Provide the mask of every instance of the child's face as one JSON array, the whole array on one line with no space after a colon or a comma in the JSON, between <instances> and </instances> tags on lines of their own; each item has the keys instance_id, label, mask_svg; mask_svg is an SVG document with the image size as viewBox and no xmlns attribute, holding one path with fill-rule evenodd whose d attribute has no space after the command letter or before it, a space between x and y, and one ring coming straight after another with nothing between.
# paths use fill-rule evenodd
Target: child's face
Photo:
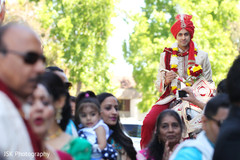
<instances>
[{"instance_id":1,"label":"child's face","mask_svg":"<svg viewBox=\"0 0 240 160\"><path fill-rule=\"evenodd\" d=\"M85 106L79 114L79 117L81 122L84 127L92 127L96 125L100 119L100 115L97 109L94 108L90 106Z\"/></svg>"}]
</instances>

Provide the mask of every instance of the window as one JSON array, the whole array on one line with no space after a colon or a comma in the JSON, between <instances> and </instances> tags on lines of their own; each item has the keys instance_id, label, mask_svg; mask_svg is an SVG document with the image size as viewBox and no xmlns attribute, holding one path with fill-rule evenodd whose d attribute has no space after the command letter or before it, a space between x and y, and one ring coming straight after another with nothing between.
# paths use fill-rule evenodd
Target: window
<instances>
[{"instance_id":1,"label":"window","mask_svg":"<svg viewBox=\"0 0 240 160\"><path fill-rule=\"evenodd\" d=\"M132 137L137 137L141 138L141 129L142 125L134 124L123 124L123 127L127 134Z\"/></svg>"},{"instance_id":2,"label":"window","mask_svg":"<svg viewBox=\"0 0 240 160\"><path fill-rule=\"evenodd\" d=\"M124 100L122 99L117 101L119 101L119 110L122 111L130 111L130 100Z\"/></svg>"}]
</instances>

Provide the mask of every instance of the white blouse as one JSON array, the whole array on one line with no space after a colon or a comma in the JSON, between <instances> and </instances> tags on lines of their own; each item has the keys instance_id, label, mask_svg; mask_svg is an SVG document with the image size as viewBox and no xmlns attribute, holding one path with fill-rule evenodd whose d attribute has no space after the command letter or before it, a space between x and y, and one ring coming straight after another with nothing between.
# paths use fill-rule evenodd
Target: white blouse
<instances>
[{"instance_id":1,"label":"white blouse","mask_svg":"<svg viewBox=\"0 0 240 160\"><path fill-rule=\"evenodd\" d=\"M87 127L80 130L80 131L84 131L83 132L86 136L88 141L92 144L94 144L98 141L95 140L97 140L97 136L95 130L97 128L100 126L103 126L104 130L105 128L106 134L106 139L110 138L109 137L109 127L104 123L102 119L95 125L95 126L91 128L87 128Z\"/></svg>"}]
</instances>

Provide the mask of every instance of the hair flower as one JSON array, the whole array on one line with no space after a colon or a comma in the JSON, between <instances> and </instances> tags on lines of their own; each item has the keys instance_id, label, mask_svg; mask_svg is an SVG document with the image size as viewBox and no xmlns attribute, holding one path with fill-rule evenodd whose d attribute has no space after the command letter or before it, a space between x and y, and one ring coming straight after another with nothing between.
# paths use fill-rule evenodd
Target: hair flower
<instances>
[{"instance_id":1,"label":"hair flower","mask_svg":"<svg viewBox=\"0 0 240 160\"><path fill-rule=\"evenodd\" d=\"M87 94L86 92L85 97L88 98L89 96L88 92Z\"/></svg>"}]
</instances>

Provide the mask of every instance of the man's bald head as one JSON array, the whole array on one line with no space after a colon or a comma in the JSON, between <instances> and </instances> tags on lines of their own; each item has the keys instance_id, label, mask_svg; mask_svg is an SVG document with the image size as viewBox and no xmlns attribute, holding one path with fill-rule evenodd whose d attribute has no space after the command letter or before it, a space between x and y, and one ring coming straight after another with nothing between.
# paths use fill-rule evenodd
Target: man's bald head
<instances>
[{"instance_id":1,"label":"man's bald head","mask_svg":"<svg viewBox=\"0 0 240 160\"><path fill-rule=\"evenodd\" d=\"M43 59L39 58L33 63L27 63L25 59L26 55L31 52L40 57L41 57L43 53L41 43L39 38L35 32L29 27L22 24L12 23L7 24L7 25L0 27L0 78L12 91L18 97L23 100L32 93L36 86L37 82L37 77L44 71L45 65Z\"/></svg>"},{"instance_id":2,"label":"man's bald head","mask_svg":"<svg viewBox=\"0 0 240 160\"><path fill-rule=\"evenodd\" d=\"M8 36L8 34L15 35L8 38L9 41L10 39L11 43L16 43L20 45L27 42L32 40L37 41L41 44L40 38L39 37L29 26L13 22L12 22L0 27L0 49L5 49L7 47L6 44L4 37Z\"/></svg>"}]
</instances>

